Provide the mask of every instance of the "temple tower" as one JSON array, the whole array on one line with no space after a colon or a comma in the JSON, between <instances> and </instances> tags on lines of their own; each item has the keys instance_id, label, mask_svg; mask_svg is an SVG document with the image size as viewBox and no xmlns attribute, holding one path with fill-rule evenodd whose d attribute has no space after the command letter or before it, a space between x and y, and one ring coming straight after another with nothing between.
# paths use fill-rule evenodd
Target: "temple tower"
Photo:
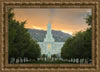
<instances>
[{"instance_id":1,"label":"temple tower","mask_svg":"<svg viewBox=\"0 0 100 72\"><path fill-rule=\"evenodd\" d=\"M50 21L47 25L47 30L46 39L45 37L44 42L54 42L54 40L51 30L51 26Z\"/></svg>"},{"instance_id":2,"label":"temple tower","mask_svg":"<svg viewBox=\"0 0 100 72\"><path fill-rule=\"evenodd\" d=\"M46 46L46 53L48 58L51 59L52 51L52 44L54 43L54 39L52 33L51 25L50 20L50 15L49 18L49 23L47 25L47 31L46 38L44 38L44 43Z\"/></svg>"}]
</instances>

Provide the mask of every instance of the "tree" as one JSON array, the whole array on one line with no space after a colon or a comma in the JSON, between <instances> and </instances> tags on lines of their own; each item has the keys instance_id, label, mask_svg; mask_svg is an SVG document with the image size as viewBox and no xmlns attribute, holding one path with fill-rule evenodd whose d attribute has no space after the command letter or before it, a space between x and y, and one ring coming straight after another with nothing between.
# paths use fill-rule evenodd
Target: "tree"
<instances>
[{"instance_id":1,"label":"tree","mask_svg":"<svg viewBox=\"0 0 100 72\"><path fill-rule=\"evenodd\" d=\"M64 59L68 58L66 59L75 58L75 59L78 58L79 59L79 63L80 63L80 59L82 58L86 59L84 58L90 58L91 60L91 46L92 40L91 42L92 38L92 27L91 29L92 21L91 23L92 19L92 16L90 15L88 15L86 19L85 17L86 21L86 23L89 23L87 24L91 27L89 28L87 28L86 31L81 31L76 33L75 36L71 37L73 38L68 38L63 46L61 50L61 57Z\"/></svg>"},{"instance_id":2,"label":"tree","mask_svg":"<svg viewBox=\"0 0 100 72\"><path fill-rule=\"evenodd\" d=\"M21 57L24 61L24 57L28 57L29 58L30 57L32 59L37 59L41 54L41 50L37 42L38 41L36 41L33 39L32 38L28 32L27 29L24 28L24 26L26 23L26 21L22 22L16 21L14 18L14 13L10 11L14 10L11 8L10 8L8 12L8 17L9 31L9 37L8 35L9 41L9 62L10 64L10 60L12 57L15 58L16 61L16 58L20 57L19 58L19 62L20 64L20 59ZM29 55L26 55L27 54Z\"/></svg>"},{"instance_id":3,"label":"tree","mask_svg":"<svg viewBox=\"0 0 100 72\"><path fill-rule=\"evenodd\" d=\"M15 46L14 41L16 33L16 29L14 27L16 26L14 25L16 22L16 20L13 20L14 15L15 14L11 12L12 10L12 8L10 8L8 12L8 16L9 20L8 18L9 30L8 38L9 44L9 56L8 60L9 58L8 62L10 63L11 58L14 58L15 56L15 61L16 63L16 58L18 55L18 51Z\"/></svg>"},{"instance_id":4,"label":"tree","mask_svg":"<svg viewBox=\"0 0 100 72\"><path fill-rule=\"evenodd\" d=\"M52 56L54 59L55 61L56 56L57 58L56 54L53 54Z\"/></svg>"},{"instance_id":5,"label":"tree","mask_svg":"<svg viewBox=\"0 0 100 72\"><path fill-rule=\"evenodd\" d=\"M44 53L41 57L43 58L43 61L46 57L46 56Z\"/></svg>"},{"instance_id":6,"label":"tree","mask_svg":"<svg viewBox=\"0 0 100 72\"><path fill-rule=\"evenodd\" d=\"M87 15L86 19L85 17L86 22L88 25L92 25L92 15Z\"/></svg>"}]
</instances>

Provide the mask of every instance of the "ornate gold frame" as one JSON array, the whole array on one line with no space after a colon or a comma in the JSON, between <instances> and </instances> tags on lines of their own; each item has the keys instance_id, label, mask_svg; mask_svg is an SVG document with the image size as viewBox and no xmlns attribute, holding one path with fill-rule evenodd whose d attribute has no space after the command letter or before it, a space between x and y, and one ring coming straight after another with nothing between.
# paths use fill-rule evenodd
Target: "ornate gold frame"
<instances>
[{"instance_id":1,"label":"ornate gold frame","mask_svg":"<svg viewBox=\"0 0 100 72\"><path fill-rule=\"evenodd\" d=\"M100 9L100 0L27 0L29 1L25 0L4 0L6 1L1 0L0 3L0 72L29 72L27 71L32 72L48 72L46 71L51 72L49 71L56 72L61 72L59 71L66 72L91 72L89 71L94 72L99 72L100 70L100 53L99 55L100 48L100 44L99 46L100 40L100 27L99 29L100 25L100 13L99 15ZM92 29L93 27L92 32L92 64L8 64L8 31L7 14L8 8L16 8L14 7L21 8L31 8L29 7L34 8L92 8L92 13L93 17L92 24L93 22Z\"/></svg>"}]
</instances>

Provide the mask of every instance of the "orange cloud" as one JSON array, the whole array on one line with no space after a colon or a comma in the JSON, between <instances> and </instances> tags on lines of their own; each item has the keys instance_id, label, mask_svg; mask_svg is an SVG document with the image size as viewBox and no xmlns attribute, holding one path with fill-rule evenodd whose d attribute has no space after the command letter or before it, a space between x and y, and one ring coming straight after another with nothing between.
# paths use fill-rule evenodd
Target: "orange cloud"
<instances>
[{"instance_id":1,"label":"orange cloud","mask_svg":"<svg viewBox=\"0 0 100 72\"><path fill-rule=\"evenodd\" d=\"M55 30L59 30L66 33L72 34L81 30L86 30L84 29L88 28L88 26L85 21L84 18L85 16L86 18L87 13L91 13L91 9L53 9L53 13L51 10L51 15L52 15L50 20L52 25L52 29ZM21 22L21 21L25 21L26 19L27 23L25 24L25 28L37 29L42 30L47 30L47 25L49 21L49 18L48 13L50 13L50 9L39 9L29 8L31 9L23 8L15 8L13 12L15 13L15 17L13 17L17 20Z\"/></svg>"}]
</instances>

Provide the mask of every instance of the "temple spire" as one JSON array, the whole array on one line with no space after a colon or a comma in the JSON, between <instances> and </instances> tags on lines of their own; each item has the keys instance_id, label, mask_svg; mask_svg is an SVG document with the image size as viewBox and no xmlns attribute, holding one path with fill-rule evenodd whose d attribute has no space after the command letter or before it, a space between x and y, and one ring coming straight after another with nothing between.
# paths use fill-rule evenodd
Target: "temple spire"
<instances>
[{"instance_id":1,"label":"temple spire","mask_svg":"<svg viewBox=\"0 0 100 72\"><path fill-rule=\"evenodd\" d=\"M51 15L49 11L49 24L51 20Z\"/></svg>"},{"instance_id":2,"label":"temple spire","mask_svg":"<svg viewBox=\"0 0 100 72\"><path fill-rule=\"evenodd\" d=\"M54 42L54 38L53 38L51 26L50 19L50 12L49 14L49 23L47 25L47 31L46 38L44 38L44 41L47 42Z\"/></svg>"}]
</instances>

